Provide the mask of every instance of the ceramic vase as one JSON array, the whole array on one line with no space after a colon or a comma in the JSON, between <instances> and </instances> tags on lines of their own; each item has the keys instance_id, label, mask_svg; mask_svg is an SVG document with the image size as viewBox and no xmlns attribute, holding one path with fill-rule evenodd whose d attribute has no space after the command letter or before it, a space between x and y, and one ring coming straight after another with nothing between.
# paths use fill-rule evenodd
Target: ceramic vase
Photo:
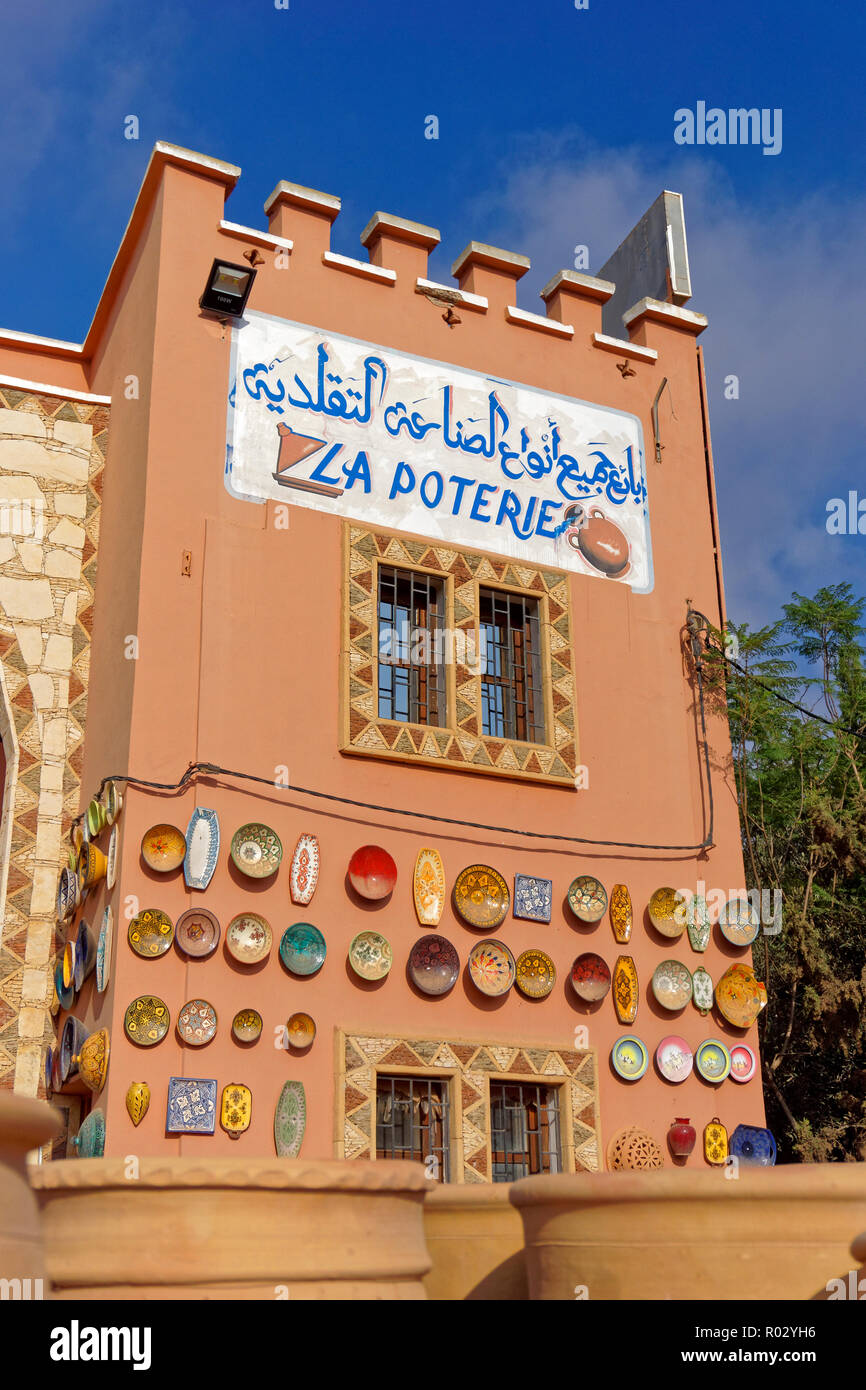
<instances>
[{"instance_id":1,"label":"ceramic vase","mask_svg":"<svg viewBox=\"0 0 866 1390\"><path fill-rule=\"evenodd\" d=\"M668 1132L668 1142L672 1155L676 1158L687 1158L693 1151L696 1141L696 1132L688 1118L677 1118L671 1125Z\"/></svg>"}]
</instances>

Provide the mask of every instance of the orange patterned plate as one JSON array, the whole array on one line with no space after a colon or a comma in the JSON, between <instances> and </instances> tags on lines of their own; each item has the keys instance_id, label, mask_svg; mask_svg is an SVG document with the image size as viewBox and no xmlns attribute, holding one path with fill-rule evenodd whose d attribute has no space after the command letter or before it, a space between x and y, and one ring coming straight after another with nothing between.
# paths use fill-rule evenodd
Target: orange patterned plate
<instances>
[{"instance_id":1,"label":"orange patterned plate","mask_svg":"<svg viewBox=\"0 0 866 1390\"><path fill-rule=\"evenodd\" d=\"M648 914L654 927L661 935L672 938L678 938L685 930L687 923L687 902L683 894L670 887L658 888L652 895L648 908Z\"/></svg>"},{"instance_id":2,"label":"orange patterned plate","mask_svg":"<svg viewBox=\"0 0 866 1390\"><path fill-rule=\"evenodd\" d=\"M727 1021L737 1027L744 1028L750 1027L767 1003L767 991L765 985L757 980L753 968L744 964L739 963L731 965L715 986L715 1000L720 1012Z\"/></svg>"},{"instance_id":3,"label":"orange patterned plate","mask_svg":"<svg viewBox=\"0 0 866 1390\"><path fill-rule=\"evenodd\" d=\"M609 908L611 923L616 941L620 944L626 944L629 940L631 934L633 922L633 913L632 904L628 888L623 884L615 884L611 890Z\"/></svg>"},{"instance_id":4,"label":"orange patterned plate","mask_svg":"<svg viewBox=\"0 0 866 1390\"><path fill-rule=\"evenodd\" d=\"M515 971L515 982L523 994L531 998L543 998L550 994L556 982L556 970L552 959L543 951L531 948L521 953L517 960Z\"/></svg>"},{"instance_id":5,"label":"orange patterned plate","mask_svg":"<svg viewBox=\"0 0 866 1390\"><path fill-rule=\"evenodd\" d=\"M638 1005L638 978L634 960L629 956L622 955L617 958L613 978L613 991L616 1014L620 1024L631 1024L636 1016Z\"/></svg>"},{"instance_id":6,"label":"orange patterned plate","mask_svg":"<svg viewBox=\"0 0 866 1390\"><path fill-rule=\"evenodd\" d=\"M182 865L186 851L186 841L182 832L175 826L168 824L162 824L151 827L145 834L141 843L141 855L148 867L156 871L165 873L173 871Z\"/></svg>"},{"instance_id":7,"label":"orange patterned plate","mask_svg":"<svg viewBox=\"0 0 866 1390\"><path fill-rule=\"evenodd\" d=\"M434 848L422 848L419 852L416 861L413 880L413 893L415 908L419 923L426 927L433 927L439 923L445 903L445 876L441 857Z\"/></svg>"},{"instance_id":8,"label":"orange patterned plate","mask_svg":"<svg viewBox=\"0 0 866 1390\"><path fill-rule=\"evenodd\" d=\"M498 997L507 993L514 982L516 970L514 958L508 947L503 942L493 939L489 939L477 943L471 951L468 963L470 976L474 984L482 993L491 997Z\"/></svg>"},{"instance_id":9,"label":"orange patterned plate","mask_svg":"<svg viewBox=\"0 0 866 1390\"><path fill-rule=\"evenodd\" d=\"M460 917L470 926L488 929L498 927L507 915L510 899L509 890L504 877L488 865L475 864L466 868L459 874L453 890L454 906Z\"/></svg>"}]
</instances>

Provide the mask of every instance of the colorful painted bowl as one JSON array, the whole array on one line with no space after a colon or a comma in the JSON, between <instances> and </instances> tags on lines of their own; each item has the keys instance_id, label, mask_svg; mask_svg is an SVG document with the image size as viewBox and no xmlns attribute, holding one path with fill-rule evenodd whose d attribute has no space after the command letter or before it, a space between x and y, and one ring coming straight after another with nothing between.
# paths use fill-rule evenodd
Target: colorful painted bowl
<instances>
[{"instance_id":1,"label":"colorful painted bowl","mask_svg":"<svg viewBox=\"0 0 866 1390\"><path fill-rule=\"evenodd\" d=\"M101 1111L96 1110L91 1112L81 1124L77 1135L70 1140L78 1158L91 1158L102 1157L104 1153L105 1137L105 1117Z\"/></svg>"},{"instance_id":2,"label":"colorful painted bowl","mask_svg":"<svg viewBox=\"0 0 866 1390\"><path fill-rule=\"evenodd\" d=\"M106 877L108 863L107 855L93 843L85 843L79 853L77 868L79 886L82 894L86 894L100 881Z\"/></svg>"},{"instance_id":3,"label":"colorful painted bowl","mask_svg":"<svg viewBox=\"0 0 866 1390\"><path fill-rule=\"evenodd\" d=\"M526 996L534 999L547 997L553 989L556 981L556 971L554 963L548 954L538 948L528 948L517 958L515 970L515 982L519 990Z\"/></svg>"},{"instance_id":4,"label":"colorful painted bowl","mask_svg":"<svg viewBox=\"0 0 866 1390\"><path fill-rule=\"evenodd\" d=\"M390 971L393 959L392 949L388 940L378 932L367 930L355 936L350 945L348 955L350 964L357 975L365 980L374 981L384 978Z\"/></svg>"},{"instance_id":5,"label":"colorful painted bowl","mask_svg":"<svg viewBox=\"0 0 866 1390\"><path fill-rule=\"evenodd\" d=\"M578 956L573 963L571 974L572 985L579 998L589 1002L596 1002L605 998L611 987L611 975L610 968L601 956L595 953L588 952Z\"/></svg>"},{"instance_id":6,"label":"colorful painted bowl","mask_svg":"<svg viewBox=\"0 0 866 1390\"><path fill-rule=\"evenodd\" d=\"M753 905L745 898L734 898L722 907L719 916L719 927L724 937L733 945L743 947L751 945L758 936L760 929L760 917Z\"/></svg>"},{"instance_id":7,"label":"colorful painted bowl","mask_svg":"<svg viewBox=\"0 0 866 1390\"><path fill-rule=\"evenodd\" d=\"M695 1067L698 1073L703 1079L716 1084L726 1079L731 1069L731 1058L727 1048L721 1041L714 1039L707 1039L699 1045L695 1054Z\"/></svg>"},{"instance_id":8,"label":"colorful painted bowl","mask_svg":"<svg viewBox=\"0 0 866 1390\"><path fill-rule=\"evenodd\" d=\"M110 1041L108 1029L103 1028L89 1035L81 1046L78 1055L74 1060L77 1064L79 1077L94 1093L100 1093L105 1083L109 1061L110 1049Z\"/></svg>"},{"instance_id":9,"label":"colorful painted bowl","mask_svg":"<svg viewBox=\"0 0 866 1390\"><path fill-rule=\"evenodd\" d=\"M63 922L68 920L73 914L80 902L80 890L76 872L68 867L61 870L57 891L56 914L59 921Z\"/></svg>"},{"instance_id":10,"label":"colorful painted bowl","mask_svg":"<svg viewBox=\"0 0 866 1390\"><path fill-rule=\"evenodd\" d=\"M110 903L105 908L98 938L96 962L96 985L98 993L103 993L109 981L111 970L111 956L113 941L113 912Z\"/></svg>"},{"instance_id":11,"label":"colorful painted bowl","mask_svg":"<svg viewBox=\"0 0 866 1390\"><path fill-rule=\"evenodd\" d=\"M75 976L75 943L69 940L64 947L62 957L62 981L64 989L75 991L74 974Z\"/></svg>"},{"instance_id":12,"label":"colorful painted bowl","mask_svg":"<svg viewBox=\"0 0 866 1390\"><path fill-rule=\"evenodd\" d=\"M109 839L107 855L106 880L106 887L109 892L114 888L116 880L117 863L119 842L118 826L113 826Z\"/></svg>"},{"instance_id":13,"label":"colorful painted bowl","mask_svg":"<svg viewBox=\"0 0 866 1390\"><path fill-rule=\"evenodd\" d=\"M754 969L750 965L740 962L729 967L716 985L714 993L716 1004L723 1017L735 1027L749 1028L769 1001L764 983L757 980Z\"/></svg>"},{"instance_id":14,"label":"colorful painted bowl","mask_svg":"<svg viewBox=\"0 0 866 1390\"><path fill-rule=\"evenodd\" d=\"M453 903L458 914L468 925L479 928L492 929L500 925L507 915L510 901L509 889L503 876L489 865L477 864L465 868L458 876L453 889Z\"/></svg>"},{"instance_id":15,"label":"colorful painted bowl","mask_svg":"<svg viewBox=\"0 0 866 1390\"><path fill-rule=\"evenodd\" d=\"M477 943L470 953L468 963L470 977L477 988L484 994L491 997L498 997L507 993L513 985L516 974L516 966L514 958L508 947L503 942L493 939L487 939Z\"/></svg>"},{"instance_id":16,"label":"colorful painted bowl","mask_svg":"<svg viewBox=\"0 0 866 1390\"><path fill-rule=\"evenodd\" d=\"M237 830L232 838L230 850L231 859L239 870L253 879L264 879L276 873L282 858L283 851L281 841L274 830L262 823L248 823Z\"/></svg>"},{"instance_id":17,"label":"colorful painted bowl","mask_svg":"<svg viewBox=\"0 0 866 1390\"><path fill-rule=\"evenodd\" d=\"M217 1015L215 1009L208 1001L200 999L191 999L183 1005L177 1019L176 1030L182 1041L191 1046L203 1046L212 1041L217 1031Z\"/></svg>"},{"instance_id":18,"label":"colorful painted bowl","mask_svg":"<svg viewBox=\"0 0 866 1390\"><path fill-rule=\"evenodd\" d=\"M283 964L291 973L302 976L308 976L317 972L323 965L326 955L326 944L324 936L314 925L307 923L296 923L286 929L281 939L279 950L280 958Z\"/></svg>"},{"instance_id":19,"label":"colorful painted bowl","mask_svg":"<svg viewBox=\"0 0 866 1390\"><path fill-rule=\"evenodd\" d=\"M375 845L365 845L356 850L351 857L348 867L348 874L350 882L355 891L365 899L377 901L386 898L393 891L397 878L397 867L393 858L385 849Z\"/></svg>"},{"instance_id":20,"label":"colorful painted bowl","mask_svg":"<svg viewBox=\"0 0 866 1390\"><path fill-rule=\"evenodd\" d=\"M124 1030L127 1037L133 1042L143 1047L153 1046L162 1041L169 1031L171 1018L167 1005L162 999L154 996L139 996L132 1001L125 1011L124 1020Z\"/></svg>"},{"instance_id":21,"label":"colorful painted bowl","mask_svg":"<svg viewBox=\"0 0 866 1390\"><path fill-rule=\"evenodd\" d=\"M178 827L168 824L161 824L151 827L145 834L141 843L141 856L148 867L157 872L166 873L174 871L182 865L186 850L186 844L184 834Z\"/></svg>"},{"instance_id":22,"label":"colorful painted bowl","mask_svg":"<svg viewBox=\"0 0 866 1390\"><path fill-rule=\"evenodd\" d=\"M97 956L98 942L98 936L88 925L85 921L80 921L75 947L75 961L74 974L76 991L80 990L84 982L95 969Z\"/></svg>"},{"instance_id":23,"label":"colorful painted bowl","mask_svg":"<svg viewBox=\"0 0 866 1390\"><path fill-rule=\"evenodd\" d=\"M120 813L123 798L119 785L116 781L109 781L103 789L101 798L105 811L107 824L112 827Z\"/></svg>"},{"instance_id":24,"label":"colorful painted bowl","mask_svg":"<svg viewBox=\"0 0 866 1390\"><path fill-rule=\"evenodd\" d=\"M674 1083L681 1083L692 1073L694 1062L693 1052L687 1041L679 1035L669 1035L661 1040L656 1050L655 1059L660 1074L667 1080Z\"/></svg>"},{"instance_id":25,"label":"colorful painted bowl","mask_svg":"<svg viewBox=\"0 0 866 1390\"><path fill-rule=\"evenodd\" d=\"M648 908L648 914L654 927L661 935L674 939L682 935L687 926L687 901L684 895L671 888L664 887L658 889L652 894Z\"/></svg>"},{"instance_id":26,"label":"colorful painted bowl","mask_svg":"<svg viewBox=\"0 0 866 1390\"><path fill-rule=\"evenodd\" d=\"M776 1144L773 1134L769 1129L739 1124L733 1132L730 1139L729 1152L744 1164L752 1166L775 1166L777 1154Z\"/></svg>"},{"instance_id":27,"label":"colorful painted bowl","mask_svg":"<svg viewBox=\"0 0 866 1390\"><path fill-rule=\"evenodd\" d=\"M229 924L226 934L226 948L231 956L240 963L246 965L256 964L266 959L270 952L273 938L271 926L267 920L258 914L249 912L237 915Z\"/></svg>"},{"instance_id":28,"label":"colorful painted bowl","mask_svg":"<svg viewBox=\"0 0 866 1390\"><path fill-rule=\"evenodd\" d=\"M231 1027L233 1037L238 1041L244 1043L252 1043L257 1041L262 1034L263 1022L260 1014L256 1009L249 1008L241 1010L234 1016Z\"/></svg>"},{"instance_id":29,"label":"colorful painted bowl","mask_svg":"<svg viewBox=\"0 0 866 1390\"><path fill-rule=\"evenodd\" d=\"M738 1043L730 1048L731 1064L731 1079L740 1083L744 1083L752 1079L756 1070L756 1057L754 1051L744 1043Z\"/></svg>"},{"instance_id":30,"label":"colorful painted bowl","mask_svg":"<svg viewBox=\"0 0 866 1390\"><path fill-rule=\"evenodd\" d=\"M174 934L174 927L167 914L158 909L146 909L130 921L128 932L129 943L134 952L143 958L152 958L161 956L170 948Z\"/></svg>"},{"instance_id":31,"label":"colorful painted bowl","mask_svg":"<svg viewBox=\"0 0 866 1390\"><path fill-rule=\"evenodd\" d=\"M74 1001L74 981L67 986L63 982L63 962L61 958L56 964L54 976L54 986L58 997L60 1010L67 1010L71 1008Z\"/></svg>"},{"instance_id":32,"label":"colorful painted bowl","mask_svg":"<svg viewBox=\"0 0 866 1390\"><path fill-rule=\"evenodd\" d=\"M87 808L86 817L87 825L91 838L97 837L107 823L106 811L104 805L97 799L92 799Z\"/></svg>"},{"instance_id":33,"label":"colorful painted bowl","mask_svg":"<svg viewBox=\"0 0 866 1390\"><path fill-rule=\"evenodd\" d=\"M574 879L568 890L568 900L571 910L578 919L586 923L593 924L600 920L607 908L608 900L606 890L597 878L587 875L583 875Z\"/></svg>"},{"instance_id":34,"label":"colorful painted bowl","mask_svg":"<svg viewBox=\"0 0 866 1390\"><path fill-rule=\"evenodd\" d=\"M685 965L675 960L665 960L654 969L650 987L656 1000L666 1010L677 1011L685 1007L692 999L692 974Z\"/></svg>"},{"instance_id":35,"label":"colorful painted bowl","mask_svg":"<svg viewBox=\"0 0 866 1390\"><path fill-rule=\"evenodd\" d=\"M60 1041L61 1077L64 1083L77 1074L79 1053L88 1036L87 1028L81 1020L70 1016L65 1022Z\"/></svg>"},{"instance_id":36,"label":"colorful painted bowl","mask_svg":"<svg viewBox=\"0 0 866 1390\"><path fill-rule=\"evenodd\" d=\"M212 912L199 908L192 908L183 913L175 925L175 944L186 956L198 959L209 956L216 948L219 942L221 933L219 921Z\"/></svg>"},{"instance_id":37,"label":"colorful painted bowl","mask_svg":"<svg viewBox=\"0 0 866 1390\"><path fill-rule=\"evenodd\" d=\"M416 941L410 952L408 963L409 978L422 993L436 998L449 992L458 979L460 967L459 957L456 949L450 941L438 934L427 934Z\"/></svg>"},{"instance_id":38,"label":"colorful painted bowl","mask_svg":"<svg viewBox=\"0 0 866 1390\"><path fill-rule=\"evenodd\" d=\"M641 1078L647 1070L649 1059L649 1054L646 1046L640 1038L635 1035L624 1035L615 1042L611 1054L611 1062L618 1075L627 1081L635 1081Z\"/></svg>"},{"instance_id":39,"label":"colorful painted bowl","mask_svg":"<svg viewBox=\"0 0 866 1390\"><path fill-rule=\"evenodd\" d=\"M300 1050L310 1047L315 1039L316 1033L316 1024L312 1017L305 1013L299 1012L291 1015L287 1021L286 1026L287 1039L290 1047Z\"/></svg>"}]
</instances>

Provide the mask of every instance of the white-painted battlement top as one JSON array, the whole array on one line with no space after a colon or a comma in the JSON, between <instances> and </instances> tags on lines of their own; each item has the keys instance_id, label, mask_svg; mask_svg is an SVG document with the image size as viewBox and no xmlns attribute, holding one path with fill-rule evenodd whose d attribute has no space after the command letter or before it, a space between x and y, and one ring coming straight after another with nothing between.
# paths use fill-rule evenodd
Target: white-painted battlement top
<instances>
[{"instance_id":1,"label":"white-painted battlement top","mask_svg":"<svg viewBox=\"0 0 866 1390\"><path fill-rule=\"evenodd\" d=\"M334 218L341 210L341 198L283 180L278 183L264 204L264 213L269 214L274 204L281 199L299 206L306 207L333 214Z\"/></svg>"},{"instance_id":2,"label":"white-painted battlement top","mask_svg":"<svg viewBox=\"0 0 866 1390\"><path fill-rule=\"evenodd\" d=\"M512 274L516 273L515 278L519 278L529 270L531 262L527 256L471 240L451 267L451 275L458 277L466 265L472 263L504 270Z\"/></svg>"},{"instance_id":3,"label":"white-painted battlement top","mask_svg":"<svg viewBox=\"0 0 866 1390\"><path fill-rule=\"evenodd\" d=\"M377 233L389 234L396 238L431 248L439 244L441 240L441 235L438 229L388 213L376 211L362 232L360 238L362 245L367 246Z\"/></svg>"},{"instance_id":4,"label":"white-painted battlement top","mask_svg":"<svg viewBox=\"0 0 866 1390\"><path fill-rule=\"evenodd\" d=\"M553 295L558 289L572 287L597 300L605 301L614 295L615 283L593 276L568 269L564 269L557 272L540 291L540 297L545 301Z\"/></svg>"}]
</instances>

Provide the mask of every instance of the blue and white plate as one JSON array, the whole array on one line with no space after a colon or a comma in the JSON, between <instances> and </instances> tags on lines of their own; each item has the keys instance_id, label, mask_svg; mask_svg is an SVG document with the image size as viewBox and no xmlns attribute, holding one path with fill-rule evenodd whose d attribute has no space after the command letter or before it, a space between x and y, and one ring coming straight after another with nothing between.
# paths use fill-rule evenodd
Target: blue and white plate
<instances>
[{"instance_id":1,"label":"blue and white plate","mask_svg":"<svg viewBox=\"0 0 866 1390\"><path fill-rule=\"evenodd\" d=\"M192 814L186 833L186 852L183 864L184 876L187 887L202 890L207 888L217 865L220 845L220 832L217 812L213 809L197 807Z\"/></svg>"}]
</instances>

